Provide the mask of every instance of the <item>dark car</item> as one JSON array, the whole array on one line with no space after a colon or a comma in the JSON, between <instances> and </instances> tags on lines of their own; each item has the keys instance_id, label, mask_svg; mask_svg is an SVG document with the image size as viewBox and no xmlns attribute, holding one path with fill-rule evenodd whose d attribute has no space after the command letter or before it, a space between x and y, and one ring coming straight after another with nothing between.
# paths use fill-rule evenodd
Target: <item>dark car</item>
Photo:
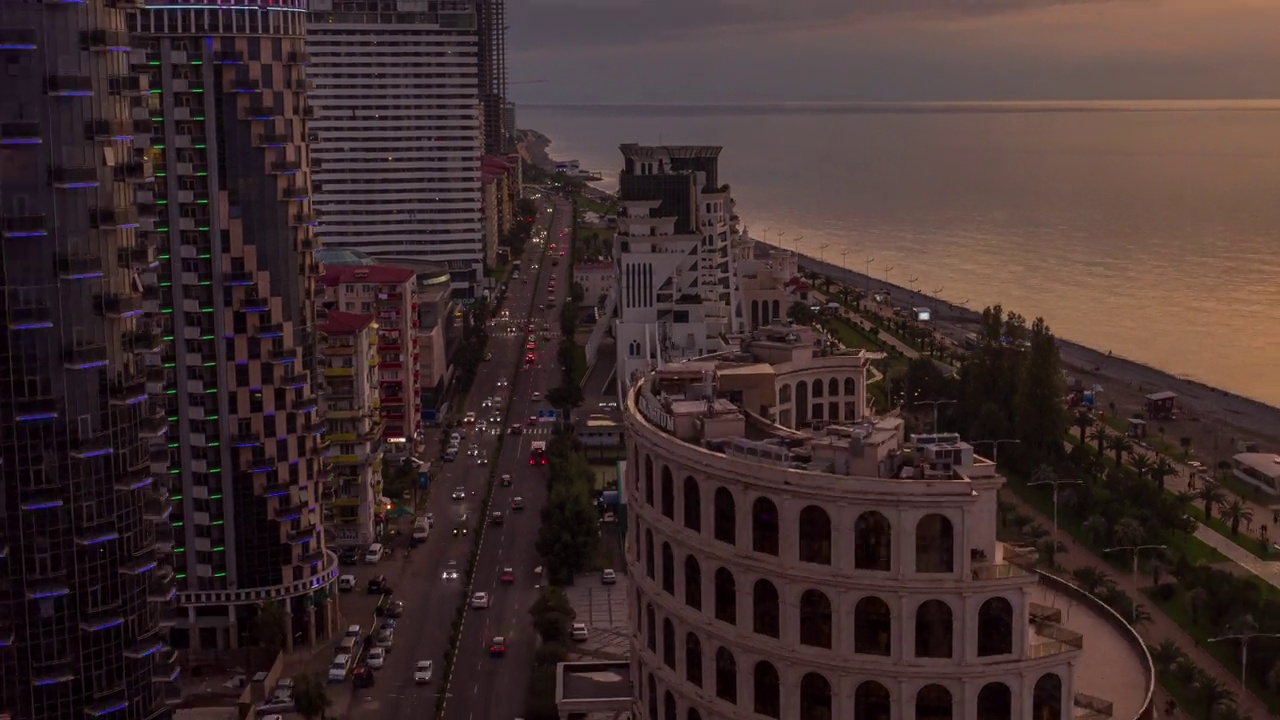
<instances>
[{"instance_id":1,"label":"dark car","mask_svg":"<svg viewBox=\"0 0 1280 720\"><path fill-rule=\"evenodd\" d=\"M403 616L404 612L404 603L398 600L394 600L387 605L385 612L386 617L391 618L399 618Z\"/></svg>"},{"instance_id":2,"label":"dark car","mask_svg":"<svg viewBox=\"0 0 1280 720\"><path fill-rule=\"evenodd\" d=\"M500 511L494 511L490 517L490 523L494 525L502 525L504 521L504 514Z\"/></svg>"},{"instance_id":3,"label":"dark car","mask_svg":"<svg viewBox=\"0 0 1280 720\"><path fill-rule=\"evenodd\" d=\"M355 548L344 548L339 552L338 557L340 564L345 565L355 565L359 564L359 551Z\"/></svg>"},{"instance_id":4,"label":"dark car","mask_svg":"<svg viewBox=\"0 0 1280 720\"><path fill-rule=\"evenodd\" d=\"M390 595L392 590L384 575L379 575L368 580L367 587L367 592L373 594Z\"/></svg>"},{"instance_id":5,"label":"dark car","mask_svg":"<svg viewBox=\"0 0 1280 720\"><path fill-rule=\"evenodd\" d=\"M510 429L510 434L515 435L522 435L524 432L524 427L518 424L513 424Z\"/></svg>"},{"instance_id":6,"label":"dark car","mask_svg":"<svg viewBox=\"0 0 1280 720\"><path fill-rule=\"evenodd\" d=\"M353 670L352 677L353 686L358 689L372 687L375 685L375 675L372 669L365 664Z\"/></svg>"}]
</instances>

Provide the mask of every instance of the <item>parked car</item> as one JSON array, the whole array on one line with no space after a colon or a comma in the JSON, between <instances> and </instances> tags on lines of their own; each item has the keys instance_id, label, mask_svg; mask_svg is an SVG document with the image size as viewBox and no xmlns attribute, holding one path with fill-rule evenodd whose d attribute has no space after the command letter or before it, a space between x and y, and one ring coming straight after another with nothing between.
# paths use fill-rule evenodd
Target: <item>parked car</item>
<instances>
[{"instance_id":1,"label":"parked car","mask_svg":"<svg viewBox=\"0 0 1280 720\"><path fill-rule=\"evenodd\" d=\"M601 582L605 585L611 585L616 583L616 572L612 569L603 569L601 575Z\"/></svg>"},{"instance_id":2,"label":"parked car","mask_svg":"<svg viewBox=\"0 0 1280 720\"><path fill-rule=\"evenodd\" d=\"M375 669L380 669L384 666L386 658L386 648L379 646L369 650L366 657L366 663L368 667Z\"/></svg>"},{"instance_id":3,"label":"parked car","mask_svg":"<svg viewBox=\"0 0 1280 720\"><path fill-rule=\"evenodd\" d=\"M413 676L415 683L427 683L431 681L433 676L433 662L430 660L421 660L416 663Z\"/></svg>"}]
</instances>

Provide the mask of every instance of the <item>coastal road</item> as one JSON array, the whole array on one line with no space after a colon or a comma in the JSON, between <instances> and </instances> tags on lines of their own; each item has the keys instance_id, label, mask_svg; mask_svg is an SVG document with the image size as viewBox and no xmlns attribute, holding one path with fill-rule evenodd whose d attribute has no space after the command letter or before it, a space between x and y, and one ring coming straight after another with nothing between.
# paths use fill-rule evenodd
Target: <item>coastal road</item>
<instances>
[{"instance_id":1,"label":"coastal road","mask_svg":"<svg viewBox=\"0 0 1280 720\"><path fill-rule=\"evenodd\" d=\"M534 546L546 497L546 467L528 465L530 442L550 439L546 434L510 436L503 452L502 471L514 474L511 488L495 487L494 509L507 513L504 524L488 526L481 545L473 591L490 593L491 603L487 609L468 609L445 710L445 720L511 720L523 715L536 640L529 611L538 594L539 576L534 572L541 563ZM571 205L557 201L548 242L558 245L541 264L536 282L537 303L547 306L543 314L553 329L558 329L558 304L568 297L568 267L570 263ZM512 416L523 418L550 407L542 400L532 400L532 392L544 393L559 384L560 376L555 342L541 344L536 367L518 374L512 395ZM490 657L489 646L496 635L505 638L505 657ZM555 276L557 304L547 301L548 281ZM510 512L513 497L522 497L526 510L518 513ZM499 580L504 568L512 569L515 581L507 585ZM560 261L553 267L553 256Z\"/></svg>"}]
</instances>

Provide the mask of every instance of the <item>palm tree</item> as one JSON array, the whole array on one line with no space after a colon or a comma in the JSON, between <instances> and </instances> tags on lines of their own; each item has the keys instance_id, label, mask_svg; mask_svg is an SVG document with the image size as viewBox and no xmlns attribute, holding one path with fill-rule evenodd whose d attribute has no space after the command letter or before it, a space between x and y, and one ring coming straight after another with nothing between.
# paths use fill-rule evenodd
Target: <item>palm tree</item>
<instances>
[{"instance_id":1,"label":"palm tree","mask_svg":"<svg viewBox=\"0 0 1280 720\"><path fill-rule=\"evenodd\" d=\"M1152 622L1152 615L1144 604L1133 601L1133 603L1130 617L1132 626L1136 626Z\"/></svg>"},{"instance_id":2,"label":"palm tree","mask_svg":"<svg viewBox=\"0 0 1280 720\"><path fill-rule=\"evenodd\" d=\"M1153 467L1153 464L1149 456L1144 453L1134 452L1131 456L1130 461L1130 465L1136 473L1139 480L1144 480Z\"/></svg>"},{"instance_id":3,"label":"palm tree","mask_svg":"<svg viewBox=\"0 0 1280 720\"><path fill-rule=\"evenodd\" d=\"M1196 690L1202 705L1204 716L1211 717L1222 705L1235 705L1235 696L1224 683L1213 677L1207 675L1199 679Z\"/></svg>"},{"instance_id":4,"label":"palm tree","mask_svg":"<svg viewBox=\"0 0 1280 720\"><path fill-rule=\"evenodd\" d=\"M1165 671L1171 668L1184 654L1180 647L1173 640L1165 640L1157 645L1149 647L1151 657L1158 670ZM1280 667L1280 663L1276 666Z\"/></svg>"},{"instance_id":5,"label":"palm tree","mask_svg":"<svg viewBox=\"0 0 1280 720\"><path fill-rule=\"evenodd\" d=\"M1190 450L1192 445L1192 438L1188 436L1184 436L1180 438L1179 443L1182 449L1184 457L1189 457Z\"/></svg>"},{"instance_id":6,"label":"palm tree","mask_svg":"<svg viewBox=\"0 0 1280 720\"><path fill-rule=\"evenodd\" d=\"M1230 528L1233 536L1238 535L1240 523L1243 521L1251 521L1253 516L1252 511L1247 505L1237 498L1232 500L1221 509L1221 513L1222 519L1230 524Z\"/></svg>"},{"instance_id":7,"label":"palm tree","mask_svg":"<svg viewBox=\"0 0 1280 720\"><path fill-rule=\"evenodd\" d=\"M1104 425L1096 425L1093 429L1089 430L1088 438L1096 444L1097 452L1099 456L1103 455L1106 445L1111 434Z\"/></svg>"},{"instance_id":8,"label":"palm tree","mask_svg":"<svg viewBox=\"0 0 1280 720\"><path fill-rule=\"evenodd\" d=\"M315 720L324 716L325 712L330 706L332 702L327 691L327 684L316 675L310 674L300 674L294 678L293 698L296 711L306 720Z\"/></svg>"},{"instance_id":9,"label":"palm tree","mask_svg":"<svg viewBox=\"0 0 1280 720\"><path fill-rule=\"evenodd\" d=\"M1176 474L1177 470L1173 464L1167 457L1160 455L1150 469L1149 473L1156 482L1161 490L1165 490L1165 479Z\"/></svg>"},{"instance_id":10,"label":"palm tree","mask_svg":"<svg viewBox=\"0 0 1280 720\"><path fill-rule=\"evenodd\" d=\"M1136 546L1142 543L1145 538L1146 534L1144 529L1138 521L1133 518L1124 518L1117 522L1112 533L1112 537L1115 543L1120 546Z\"/></svg>"},{"instance_id":11,"label":"palm tree","mask_svg":"<svg viewBox=\"0 0 1280 720\"><path fill-rule=\"evenodd\" d=\"M1088 410L1078 410L1073 420L1073 424L1079 429L1080 444L1084 444L1088 430L1096 423L1093 414Z\"/></svg>"},{"instance_id":12,"label":"palm tree","mask_svg":"<svg viewBox=\"0 0 1280 720\"><path fill-rule=\"evenodd\" d=\"M1133 452L1133 445L1129 438L1121 434L1114 434L1108 442L1110 448L1115 454L1115 463L1118 468L1123 466L1124 454Z\"/></svg>"},{"instance_id":13,"label":"palm tree","mask_svg":"<svg viewBox=\"0 0 1280 720\"><path fill-rule=\"evenodd\" d=\"M1107 573L1093 566L1083 566L1072 571L1072 575L1078 584L1080 588L1092 595L1096 595L1102 589L1111 585L1112 581Z\"/></svg>"},{"instance_id":14,"label":"palm tree","mask_svg":"<svg viewBox=\"0 0 1280 720\"><path fill-rule=\"evenodd\" d=\"M288 638L287 619L280 603L268 602L260 605L257 613L251 621L250 632L255 646L265 650L272 658L285 647Z\"/></svg>"},{"instance_id":15,"label":"palm tree","mask_svg":"<svg viewBox=\"0 0 1280 720\"><path fill-rule=\"evenodd\" d=\"M1225 494L1220 485L1216 482L1212 480L1205 480L1204 484L1199 488L1195 494L1196 499L1203 502L1205 519L1207 520L1211 518L1214 507L1221 505L1225 502Z\"/></svg>"},{"instance_id":16,"label":"palm tree","mask_svg":"<svg viewBox=\"0 0 1280 720\"><path fill-rule=\"evenodd\" d=\"M1106 542L1109 536L1110 529L1109 524L1105 517L1099 514L1095 514L1088 517L1082 525L1082 529L1086 532L1094 543L1100 545Z\"/></svg>"},{"instance_id":17,"label":"palm tree","mask_svg":"<svg viewBox=\"0 0 1280 720\"><path fill-rule=\"evenodd\" d=\"M1201 615L1208 603L1208 593L1202 588L1197 587L1187 592L1186 600L1193 624L1198 624Z\"/></svg>"}]
</instances>

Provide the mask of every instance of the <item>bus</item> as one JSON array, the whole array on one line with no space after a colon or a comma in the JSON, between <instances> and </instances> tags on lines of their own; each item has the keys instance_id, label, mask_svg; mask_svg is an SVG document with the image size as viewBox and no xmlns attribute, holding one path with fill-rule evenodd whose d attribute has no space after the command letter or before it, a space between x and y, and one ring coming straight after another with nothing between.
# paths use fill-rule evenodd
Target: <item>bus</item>
<instances>
[{"instance_id":1,"label":"bus","mask_svg":"<svg viewBox=\"0 0 1280 720\"><path fill-rule=\"evenodd\" d=\"M533 441L531 445L529 463L531 465L546 465L548 462L546 454L546 443L543 441Z\"/></svg>"},{"instance_id":2,"label":"bus","mask_svg":"<svg viewBox=\"0 0 1280 720\"><path fill-rule=\"evenodd\" d=\"M522 269L522 265L521 261L517 260L512 262L512 269L513 273L519 273Z\"/></svg>"}]
</instances>

